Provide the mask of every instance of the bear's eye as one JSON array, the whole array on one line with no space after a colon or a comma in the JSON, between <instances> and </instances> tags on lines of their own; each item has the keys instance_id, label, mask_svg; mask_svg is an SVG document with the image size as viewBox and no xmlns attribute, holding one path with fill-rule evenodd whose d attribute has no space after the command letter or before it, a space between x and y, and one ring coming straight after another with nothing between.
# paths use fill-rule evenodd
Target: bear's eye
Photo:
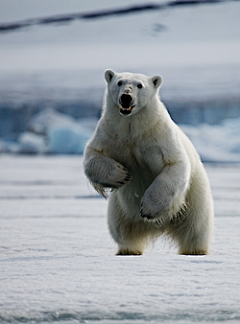
<instances>
[{"instance_id":1,"label":"bear's eye","mask_svg":"<svg viewBox=\"0 0 240 324\"><path fill-rule=\"evenodd\" d=\"M122 87L122 81L118 81L117 85L120 87L121 85Z\"/></svg>"},{"instance_id":2,"label":"bear's eye","mask_svg":"<svg viewBox=\"0 0 240 324\"><path fill-rule=\"evenodd\" d=\"M137 87L140 89L143 87L141 83L137 84Z\"/></svg>"}]
</instances>

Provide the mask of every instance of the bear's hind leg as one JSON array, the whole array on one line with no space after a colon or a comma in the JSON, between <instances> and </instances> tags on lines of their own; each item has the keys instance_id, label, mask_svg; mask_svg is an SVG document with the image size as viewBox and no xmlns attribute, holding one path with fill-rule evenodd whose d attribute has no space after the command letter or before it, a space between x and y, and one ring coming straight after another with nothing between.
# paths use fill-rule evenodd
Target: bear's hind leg
<instances>
[{"instance_id":1,"label":"bear's hind leg","mask_svg":"<svg viewBox=\"0 0 240 324\"><path fill-rule=\"evenodd\" d=\"M186 201L186 209L182 215L182 221L181 219L173 225L171 232L173 238L178 242L179 248L179 254L188 255L205 255L210 254L210 246L212 241L213 223L214 215L213 202L210 188L207 177L204 170L203 172L192 180L191 186L189 190L189 194Z\"/></svg>"},{"instance_id":2,"label":"bear's hind leg","mask_svg":"<svg viewBox=\"0 0 240 324\"><path fill-rule=\"evenodd\" d=\"M144 252L150 240L149 234L147 233L144 222L142 225L141 223L132 221L134 222L129 222L123 223L120 229L120 234L117 239L114 240L118 243L118 250L116 254L117 255L142 255Z\"/></svg>"},{"instance_id":3,"label":"bear's hind leg","mask_svg":"<svg viewBox=\"0 0 240 324\"><path fill-rule=\"evenodd\" d=\"M195 238L193 238L186 243L188 244L182 244L182 242L179 242L179 248L178 253L182 255L206 255L210 254L210 250L208 244L199 244L199 242L195 242L198 240Z\"/></svg>"},{"instance_id":4,"label":"bear's hind leg","mask_svg":"<svg viewBox=\"0 0 240 324\"><path fill-rule=\"evenodd\" d=\"M175 224L173 232L171 229L172 237L177 241L179 249L178 248L178 253L184 255L206 255L210 254L210 246L212 239L212 229L211 214L207 217L197 217L193 215L189 217L189 215L184 221L184 222L179 224Z\"/></svg>"},{"instance_id":5,"label":"bear's hind leg","mask_svg":"<svg viewBox=\"0 0 240 324\"><path fill-rule=\"evenodd\" d=\"M109 197L108 214L108 226L111 234L113 238L118 245L118 249L116 255L142 255L147 245L148 239L148 235L146 227L146 223L139 217L133 214L126 215L126 214L120 204L116 192L112 192Z\"/></svg>"},{"instance_id":6,"label":"bear's hind leg","mask_svg":"<svg viewBox=\"0 0 240 324\"><path fill-rule=\"evenodd\" d=\"M132 223L127 229L125 226L124 230L126 231L122 241L121 242L117 242L118 244L118 250L116 254L117 255L142 255L145 250L147 246L148 240L146 235L140 233L135 231L136 227L139 226L135 223Z\"/></svg>"}]
</instances>

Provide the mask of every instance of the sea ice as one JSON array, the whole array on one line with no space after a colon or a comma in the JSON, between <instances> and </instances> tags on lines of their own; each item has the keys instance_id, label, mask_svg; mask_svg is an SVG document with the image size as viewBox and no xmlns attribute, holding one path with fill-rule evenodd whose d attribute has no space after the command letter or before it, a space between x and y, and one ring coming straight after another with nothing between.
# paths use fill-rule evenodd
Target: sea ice
<instances>
[{"instance_id":1,"label":"sea ice","mask_svg":"<svg viewBox=\"0 0 240 324\"><path fill-rule=\"evenodd\" d=\"M106 217L107 209L107 201L96 194L88 184L83 172L82 156L18 156L0 155L0 203L1 207L0 280L1 284L0 297L0 322L4 324L8 323L56 323L60 324L81 323L99 323L103 324L122 323L139 324L148 323L169 323L184 324L200 322L205 323L228 323L237 324L240 320L240 280L239 276L240 258L240 215L239 194L240 168L239 164L226 165L210 164L206 166L213 192L216 214L212 255L200 257L195 256L191 257L177 255L176 248L160 237L154 247L150 246L145 255L138 257L118 257L114 255L116 247L108 232Z\"/></svg>"}]
</instances>

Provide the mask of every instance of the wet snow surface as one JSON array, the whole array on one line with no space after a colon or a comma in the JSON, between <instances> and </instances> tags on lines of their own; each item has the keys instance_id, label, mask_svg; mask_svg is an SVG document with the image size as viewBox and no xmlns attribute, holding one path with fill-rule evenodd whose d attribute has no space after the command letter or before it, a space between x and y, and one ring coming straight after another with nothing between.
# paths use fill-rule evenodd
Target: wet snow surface
<instances>
[{"instance_id":1,"label":"wet snow surface","mask_svg":"<svg viewBox=\"0 0 240 324\"><path fill-rule=\"evenodd\" d=\"M143 257L114 257L115 245L108 232L106 220L107 201L99 197L88 184L83 174L81 157L14 157L2 155L0 159L0 204L1 230L0 253L0 323L187 323L214 323L221 322L240 323L240 279L239 275L240 259L240 164L224 165L210 164L206 166L211 182L215 204L216 215L215 224L215 241L212 248L212 255L201 257L177 256L176 248L160 238L155 245L147 250Z\"/></svg>"}]
</instances>

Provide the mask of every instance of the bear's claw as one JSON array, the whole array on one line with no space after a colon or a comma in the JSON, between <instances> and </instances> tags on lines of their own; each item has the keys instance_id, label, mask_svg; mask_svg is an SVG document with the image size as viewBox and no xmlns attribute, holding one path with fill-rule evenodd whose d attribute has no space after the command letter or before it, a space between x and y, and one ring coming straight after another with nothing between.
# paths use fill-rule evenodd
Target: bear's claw
<instances>
[{"instance_id":1,"label":"bear's claw","mask_svg":"<svg viewBox=\"0 0 240 324\"><path fill-rule=\"evenodd\" d=\"M131 176L129 173L127 173L123 181L118 181L117 183L121 186L125 185L132 177Z\"/></svg>"},{"instance_id":2,"label":"bear's claw","mask_svg":"<svg viewBox=\"0 0 240 324\"><path fill-rule=\"evenodd\" d=\"M163 219L156 217L152 214L150 213L144 213L143 208L143 202L140 207L140 215L144 220L156 223L158 226L163 227L165 223L163 220Z\"/></svg>"},{"instance_id":3,"label":"bear's claw","mask_svg":"<svg viewBox=\"0 0 240 324\"><path fill-rule=\"evenodd\" d=\"M152 214L145 214L142 210L141 208L140 212L140 216L145 219L148 219L149 220L154 218L150 215Z\"/></svg>"},{"instance_id":4,"label":"bear's claw","mask_svg":"<svg viewBox=\"0 0 240 324\"><path fill-rule=\"evenodd\" d=\"M125 178L124 181L128 181L132 178L130 174L128 173L127 173Z\"/></svg>"},{"instance_id":5,"label":"bear's claw","mask_svg":"<svg viewBox=\"0 0 240 324\"><path fill-rule=\"evenodd\" d=\"M151 220L154 219L150 216L152 215L146 215L142 213L140 213L140 214L143 219Z\"/></svg>"}]
</instances>

